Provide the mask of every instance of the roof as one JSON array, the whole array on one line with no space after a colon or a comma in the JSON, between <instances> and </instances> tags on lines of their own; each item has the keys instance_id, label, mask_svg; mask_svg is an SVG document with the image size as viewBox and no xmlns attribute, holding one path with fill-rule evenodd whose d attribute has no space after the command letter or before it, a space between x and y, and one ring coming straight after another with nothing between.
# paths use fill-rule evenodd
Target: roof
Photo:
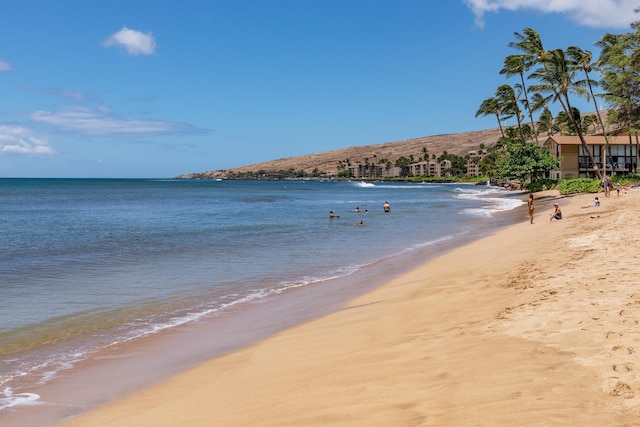
<instances>
[{"instance_id":1,"label":"roof","mask_svg":"<svg viewBox=\"0 0 640 427\"><path fill-rule=\"evenodd\" d=\"M544 143L544 145L548 145L552 141L553 141L560 145L580 145L582 140L577 136L554 136L549 137ZM632 143L636 142L634 140L629 138L629 135L621 135L617 136L608 136L609 144L615 144L619 145ZM603 145L605 142L604 136L600 135L596 136L592 135L584 135L585 142L589 145Z\"/></svg>"}]
</instances>

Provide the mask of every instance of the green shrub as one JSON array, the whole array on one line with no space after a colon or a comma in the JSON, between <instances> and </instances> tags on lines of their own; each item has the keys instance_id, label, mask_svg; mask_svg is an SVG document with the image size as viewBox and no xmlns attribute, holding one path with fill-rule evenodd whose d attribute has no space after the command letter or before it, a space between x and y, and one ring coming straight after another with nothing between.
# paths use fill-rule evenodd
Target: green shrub
<instances>
[{"instance_id":1,"label":"green shrub","mask_svg":"<svg viewBox=\"0 0 640 427\"><path fill-rule=\"evenodd\" d=\"M574 179L563 180L558 187L560 194L564 195L582 193L596 193L602 190L599 179L581 178Z\"/></svg>"},{"instance_id":2,"label":"green shrub","mask_svg":"<svg viewBox=\"0 0 640 427\"><path fill-rule=\"evenodd\" d=\"M536 179L527 183L525 187L527 191L534 192L543 191L553 189L557 187L558 183L557 179Z\"/></svg>"}]
</instances>

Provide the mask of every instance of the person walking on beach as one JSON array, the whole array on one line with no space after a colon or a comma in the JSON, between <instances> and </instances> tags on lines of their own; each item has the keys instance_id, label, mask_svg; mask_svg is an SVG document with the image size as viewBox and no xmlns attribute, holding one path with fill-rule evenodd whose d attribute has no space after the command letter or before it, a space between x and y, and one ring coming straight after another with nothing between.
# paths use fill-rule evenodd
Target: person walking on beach
<instances>
[{"instance_id":1,"label":"person walking on beach","mask_svg":"<svg viewBox=\"0 0 640 427\"><path fill-rule=\"evenodd\" d=\"M560 220L562 219L562 215L561 210L558 203L555 203L554 206L554 210L550 215L549 221L550 223L553 219Z\"/></svg>"},{"instance_id":2,"label":"person walking on beach","mask_svg":"<svg viewBox=\"0 0 640 427\"><path fill-rule=\"evenodd\" d=\"M533 197L533 193L529 193L528 204L528 209L530 220L530 224L533 224L534 204Z\"/></svg>"}]
</instances>

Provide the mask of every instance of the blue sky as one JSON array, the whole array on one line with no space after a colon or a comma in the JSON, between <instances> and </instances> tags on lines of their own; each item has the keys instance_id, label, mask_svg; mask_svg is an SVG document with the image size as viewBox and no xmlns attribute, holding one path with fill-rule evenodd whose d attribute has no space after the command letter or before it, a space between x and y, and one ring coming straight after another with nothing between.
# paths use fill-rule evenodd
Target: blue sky
<instances>
[{"instance_id":1,"label":"blue sky","mask_svg":"<svg viewBox=\"0 0 640 427\"><path fill-rule=\"evenodd\" d=\"M505 56L517 52L507 46L527 26L538 31L547 49L576 45L597 53L594 43L606 32L621 33L630 31L629 23L640 19L633 11L640 2L623 0L208 0L163 1L149 0L3 0L0 18L0 177L100 177L163 178L185 173L230 168L257 162L354 146L497 127L494 118L474 118L481 101L493 95L497 86L508 81L498 73ZM577 106L584 112L593 110L588 103Z\"/></svg>"}]
</instances>

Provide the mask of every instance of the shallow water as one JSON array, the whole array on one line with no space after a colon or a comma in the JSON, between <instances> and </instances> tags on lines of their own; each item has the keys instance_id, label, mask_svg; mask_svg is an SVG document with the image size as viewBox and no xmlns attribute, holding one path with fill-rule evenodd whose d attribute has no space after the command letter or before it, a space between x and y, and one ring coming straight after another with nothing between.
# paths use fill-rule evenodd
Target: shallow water
<instances>
[{"instance_id":1,"label":"shallow water","mask_svg":"<svg viewBox=\"0 0 640 427\"><path fill-rule=\"evenodd\" d=\"M524 203L518 198L504 197L501 189L468 185L438 184L403 184L301 181L233 181L0 179L0 290L3 296L0 302L0 411L39 401L34 389L73 371L74 366L117 351L124 343L142 342L162 331L195 327L204 320L223 315L248 313L247 306L304 289L328 289L333 279L363 277L383 263L385 274L393 274L396 260L400 271L410 262L420 263L427 252L432 254L491 231L499 224L495 217ZM282 327L314 315L314 296L303 310L283 321ZM220 349L242 345L247 339L233 343L222 340L226 333L218 331ZM385 215L381 205L388 199L392 211ZM328 220L329 209L341 218ZM344 292L334 285L331 292ZM351 212L357 206L362 212Z\"/></svg>"}]
</instances>

